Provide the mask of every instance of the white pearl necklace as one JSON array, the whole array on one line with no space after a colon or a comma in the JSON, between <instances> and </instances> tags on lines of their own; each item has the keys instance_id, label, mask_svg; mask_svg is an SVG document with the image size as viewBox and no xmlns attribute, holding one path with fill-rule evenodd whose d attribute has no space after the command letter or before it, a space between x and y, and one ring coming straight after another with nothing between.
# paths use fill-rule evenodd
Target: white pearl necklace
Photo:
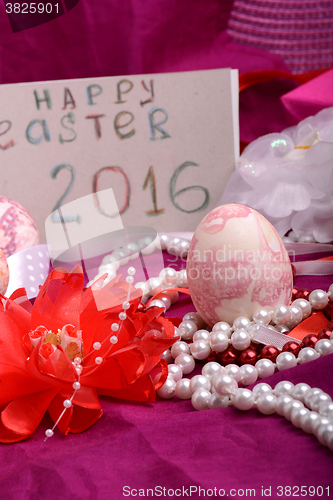
<instances>
[{"instance_id":1,"label":"white pearl necklace","mask_svg":"<svg viewBox=\"0 0 333 500\"><path fill-rule=\"evenodd\" d=\"M333 283L327 292L315 289L309 296L309 301L302 299L296 299L291 306L278 306L273 309L268 307L258 309L253 315L253 321L246 317L236 318L232 326L222 321L215 324L210 332L204 329L204 322L198 313L187 313L178 328L175 327L175 335L182 338L160 356L168 362L168 376L166 382L157 390L157 394L164 399L171 399L175 394L181 399L190 399L194 408L198 410L221 408L232 406L244 411L256 406L261 413L268 415L275 412L281 415L306 432L315 434L319 441L333 451L333 405L332 398L321 390L302 383L295 385L287 381L279 382L273 390L269 384L259 383L253 389L239 388L237 384L251 385L257 381L273 374L276 370L281 371L326 355L333 353L333 331L329 339L319 339L314 348L306 347L301 350L298 359L291 352L281 352L277 357L275 363L268 359L259 359L254 366L247 364L240 366L231 363L225 367L216 362L209 362L203 367L201 375L196 375L190 379L182 377L195 369L195 359L203 360L208 357L212 349L217 352L224 352L230 344L239 351L248 348L257 328L262 325L282 333L287 333L311 314L311 307L318 310L324 309L333 293ZM146 282L138 282L134 286L143 290L142 302L146 303L149 297L158 294L148 307L161 307L166 311L178 298L178 292L168 288L188 288L186 270L177 271L170 267L162 269L158 277L149 278ZM104 283L114 278L119 267L138 257L140 248L132 244L105 257L99 269L99 273L89 285L107 271L108 276ZM187 256L190 241L161 235L159 248L182 258ZM145 255L153 253L156 247L156 241L146 242L146 249L140 251ZM189 346L184 340L193 340ZM275 326L269 326L272 321Z\"/></svg>"}]
</instances>

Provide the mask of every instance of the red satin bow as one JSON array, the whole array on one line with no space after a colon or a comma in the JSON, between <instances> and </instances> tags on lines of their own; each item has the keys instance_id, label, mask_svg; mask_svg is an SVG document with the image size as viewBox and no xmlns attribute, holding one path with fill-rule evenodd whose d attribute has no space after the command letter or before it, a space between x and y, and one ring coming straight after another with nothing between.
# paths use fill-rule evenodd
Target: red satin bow
<instances>
[{"instance_id":1,"label":"red satin bow","mask_svg":"<svg viewBox=\"0 0 333 500\"><path fill-rule=\"evenodd\" d=\"M126 312L127 316L117 334L119 341L115 344L110 343L111 324L119 321L118 316L127 297L128 284L117 277L98 291L89 288L83 293L83 275L80 268L75 268L70 274L64 269L57 269L51 272L33 304L27 298L24 289L18 290L8 299L0 295L0 406L1 410L0 429L0 442L6 443L20 441L32 434L39 424L47 409L55 423L64 409L63 402L74 394L73 383L79 379L72 358L82 351L82 372L80 378L81 387L76 393L71 407L66 410L58 425L63 433L84 431L99 419L103 412L97 395L101 394L128 400L154 401L156 390L167 378L167 364L160 359L160 354L175 342L173 322L160 316L164 309L154 308L141 313L138 309L141 293L131 286L130 307ZM158 367L163 374L155 385L149 372ZM100 365L95 363L96 355L104 359ZM97 342L102 345L96 352L92 345Z\"/></svg>"}]
</instances>

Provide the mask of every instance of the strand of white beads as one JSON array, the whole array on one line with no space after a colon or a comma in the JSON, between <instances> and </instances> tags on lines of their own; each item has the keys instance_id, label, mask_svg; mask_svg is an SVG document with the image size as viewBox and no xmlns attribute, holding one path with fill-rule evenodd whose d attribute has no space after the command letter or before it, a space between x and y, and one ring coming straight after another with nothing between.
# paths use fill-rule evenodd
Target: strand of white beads
<instances>
[{"instance_id":1,"label":"strand of white beads","mask_svg":"<svg viewBox=\"0 0 333 500\"><path fill-rule=\"evenodd\" d=\"M130 306L130 302L129 302L131 290L131 285L133 284L135 272L135 268L131 266L127 269L128 276L126 277L126 281L129 285L126 299L122 305L123 310L119 314L119 323L116 322L112 323L110 336L105 339L101 342L95 342L93 345L93 351L86 354L86 357L100 350L103 344L110 342L110 347L105 353L104 358L108 355L112 346L118 342L118 336L123 323L127 316L126 311ZM75 357L73 364L78 377L78 380L72 384L74 391L70 399L63 400L64 409L53 426L45 431L46 436L44 440L45 441L54 435L54 430L64 415L67 409L71 408L73 399L81 387L80 379L83 369L87 372L89 368L94 368L103 362L103 356L96 356L94 359L94 364L82 366L80 357ZM97 291L100 288L101 284L97 283L96 287ZM94 280L91 286L94 291Z\"/></svg>"}]
</instances>

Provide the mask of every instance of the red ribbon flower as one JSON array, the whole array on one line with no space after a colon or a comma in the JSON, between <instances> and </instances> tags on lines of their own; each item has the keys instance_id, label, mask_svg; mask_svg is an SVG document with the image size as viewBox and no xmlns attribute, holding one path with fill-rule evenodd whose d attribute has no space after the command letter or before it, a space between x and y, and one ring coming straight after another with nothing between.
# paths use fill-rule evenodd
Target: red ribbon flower
<instances>
[{"instance_id":1,"label":"red ribbon flower","mask_svg":"<svg viewBox=\"0 0 333 500\"><path fill-rule=\"evenodd\" d=\"M159 355L175 342L173 323L162 316L163 308L140 309L141 290L137 290L125 281L120 281L118 276L102 287L103 279L83 292L83 274L81 268L77 267L70 273L61 268L51 271L32 306L23 289L16 290L8 300L0 294L0 408L1 412L0 427L0 442L6 443L21 441L34 432L47 410L58 427L65 435L69 432L77 433L86 430L101 417L102 413L98 395L105 395L123 399L141 401L154 401L156 390L166 380L167 366ZM126 311L126 319L120 321L119 313L124 311L122 305L127 299L130 286L129 307ZM150 373L155 367L162 371L158 384L154 384Z\"/></svg>"}]
</instances>

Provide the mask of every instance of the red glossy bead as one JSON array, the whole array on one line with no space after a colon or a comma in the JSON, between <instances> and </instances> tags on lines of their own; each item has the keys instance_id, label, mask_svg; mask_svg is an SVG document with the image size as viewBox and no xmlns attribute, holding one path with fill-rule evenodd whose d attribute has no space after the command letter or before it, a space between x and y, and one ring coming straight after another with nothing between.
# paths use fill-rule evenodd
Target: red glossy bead
<instances>
[{"instance_id":1,"label":"red glossy bead","mask_svg":"<svg viewBox=\"0 0 333 500\"><path fill-rule=\"evenodd\" d=\"M300 298L304 298L304 299L308 300L308 296L310 295L311 291L308 289L300 289L296 295L296 299Z\"/></svg>"},{"instance_id":2,"label":"red glossy bead","mask_svg":"<svg viewBox=\"0 0 333 500\"><path fill-rule=\"evenodd\" d=\"M279 348L278 350L275 346L271 346L267 345L262 349L261 354L261 358L269 359L270 360L274 363L275 362L277 357L280 353Z\"/></svg>"},{"instance_id":3,"label":"red glossy bead","mask_svg":"<svg viewBox=\"0 0 333 500\"><path fill-rule=\"evenodd\" d=\"M333 328L333 320L330 320L327 326L327 329L331 330L332 332Z\"/></svg>"},{"instance_id":4,"label":"red glossy bead","mask_svg":"<svg viewBox=\"0 0 333 500\"><path fill-rule=\"evenodd\" d=\"M210 355L205 359L205 363L212 362L216 362L217 360L217 353L215 351L211 351Z\"/></svg>"},{"instance_id":5,"label":"red glossy bead","mask_svg":"<svg viewBox=\"0 0 333 500\"><path fill-rule=\"evenodd\" d=\"M225 351L221 353L218 357L219 362L224 366L228 365L229 364L236 364L237 360L238 360L238 356L240 353L240 351L237 351L233 346L229 346Z\"/></svg>"},{"instance_id":6,"label":"red glossy bead","mask_svg":"<svg viewBox=\"0 0 333 500\"><path fill-rule=\"evenodd\" d=\"M330 299L326 307L322 310L325 315L329 320L333 320L333 303Z\"/></svg>"},{"instance_id":7,"label":"red glossy bead","mask_svg":"<svg viewBox=\"0 0 333 500\"><path fill-rule=\"evenodd\" d=\"M301 349L300 345L297 342L293 341L287 341L289 342L285 343L282 349L282 352L289 352L295 355L296 358Z\"/></svg>"},{"instance_id":8,"label":"red glossy bead","mask_svg":"<svg viewBox=\"0 0 333 500\"><path fill-rule=\"evenodd\" d=\"M313 334L309 334L305 336L303 340L304 347L309 347L314 348L315 345L319 339L318 339L317 335Z\"/></svg>"},{"instance_id":9,"label":"red glossy bead","mask_svg":"<svg viewBox=\"0 0 333 500\"><path fill-rule=\"evenodd\" d=\"M330 339L330 336L332 332L331 330L327 328L323 328L323 329L319 331L317 335L318 339Z\"/></svg>"},{"instance_id":10,"label":"red glossy bead","mask_svg":"<svg viewBox=\"0 0 333 500\"><path fill-rule=\"evenodd\" d=\"M252 342L251 341L249 348L250 349L251 349L257 352L261 351L261 350L263 346L263 344Z\"/></svg>"},{"instance_id":11,"label":"red glossy bead","mask_svg":"<svg viewBox=\"0 0 333 500\"><path fill-rule=\"evenodd\" d=\"M292 300L295 300L298 292L299 292L299 289L298 288L294 286L292 290Z\"/></svg>"},{"instance_id":12,"label":"red glossy bead","mask_svg":"<svg viewBox=\"0 0 333 500\"><path fill-rule=\"evenodd\" d=\"M254 350L250 348L248 348L241 352L241 353L238 359L240 364L240 365L247 364L254 365L256 362L258 358L258 353Z\"/></svg>"}]
</instances>

